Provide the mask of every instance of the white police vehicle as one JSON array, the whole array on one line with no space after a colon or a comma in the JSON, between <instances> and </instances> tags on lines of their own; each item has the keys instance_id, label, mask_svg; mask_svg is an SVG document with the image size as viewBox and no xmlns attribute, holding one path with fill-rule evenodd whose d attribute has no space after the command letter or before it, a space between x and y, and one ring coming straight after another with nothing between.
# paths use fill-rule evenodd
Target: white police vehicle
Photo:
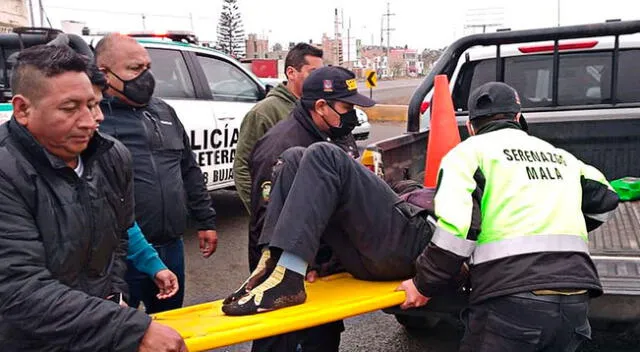
<instances>
[{"instance_id":1,"label":"white police vehicle","mask_svg":"<svg viewBox=\"0 0 640 352\"><path fill-rule=\"evenodd\" d=\"M233 186L232 168L238 137L239 128L242 119L255 103L266 96L266 89L261 81L234 59L215 50L194 44L194 37L187 32L161 34L141 33L133 35L147 49L152 61L152 70L156 79L155 96L162 98L175 109L188 134L195 157L203 172L208 190L214 190ZM6 121L11 117L9 66L10 56L16 53L23 47L47 43L58 35L61 31L24 28L14 33L0 34L0 119ZM76 47L83 44L96 45L100 38L96 36L81 37L69 35Z\"/></svg>"},{"instance_id":2,"label":"white police vehicle","mask_svg":"<svg viewBox=\"0 0 640 352\"><path fill-rule=\"evenodd\" d=\"M197 39L192 32L174 31L163 33L142 32L128 34L137 39L148 51L152 61L152 70L156 80L155 96L162 98L175 109L188 134L197 161L203 172L207 187L210 191L234 186L232 167L235 156L240 124L247 112L259 101L265 97L269 86L264 83L235 59L211 48L197 45ZM61 32L57 30L22 28L13 33L0 34L0 122L8 120L11 114L9 78L10 68L8 63L11 55L17 53L23 47L46 43L55 38ZM360 111L359 118L362 124L356 128L357 138L366 139L369 133L369 126L365 112ZM70 35L76 46L87 44L94 47L102 36L87 36L81 37Z\"/></svg>"}]
</instances>

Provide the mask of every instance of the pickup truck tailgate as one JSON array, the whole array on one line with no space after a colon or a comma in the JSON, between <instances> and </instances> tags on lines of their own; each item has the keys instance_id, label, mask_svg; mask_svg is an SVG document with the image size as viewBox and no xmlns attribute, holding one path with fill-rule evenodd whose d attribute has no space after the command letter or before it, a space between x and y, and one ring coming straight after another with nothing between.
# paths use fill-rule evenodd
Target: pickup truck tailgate
<instances>
[{"instance_id":1,"label":"pickup truck tailgate","mask_svg":"<svg viewBox=\"0 0 640 352\"><path fill-rule=\"evenodd\" d=\"M590 251L606 293L611 294L640 294L640 201L622 202L610 220L598 229L590 233Z\"/></svg>"}]
</instances>

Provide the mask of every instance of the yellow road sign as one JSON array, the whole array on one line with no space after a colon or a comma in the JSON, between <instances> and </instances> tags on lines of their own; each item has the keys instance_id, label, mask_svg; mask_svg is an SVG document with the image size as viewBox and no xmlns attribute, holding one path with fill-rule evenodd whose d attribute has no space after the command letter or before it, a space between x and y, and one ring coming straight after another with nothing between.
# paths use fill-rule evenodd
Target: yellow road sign
<instances>
[{"instance_id":1,"label":"yellow road sign","mask_svg":"<svg viewBox=\"0 0 640 352\"><path fill-rule=\"evenodd\" d=\"M370 89L376 87L377 85L377 75L375 70L366 70L365 73L365 81L366 87Z\"/></svg>"}]
</instances>

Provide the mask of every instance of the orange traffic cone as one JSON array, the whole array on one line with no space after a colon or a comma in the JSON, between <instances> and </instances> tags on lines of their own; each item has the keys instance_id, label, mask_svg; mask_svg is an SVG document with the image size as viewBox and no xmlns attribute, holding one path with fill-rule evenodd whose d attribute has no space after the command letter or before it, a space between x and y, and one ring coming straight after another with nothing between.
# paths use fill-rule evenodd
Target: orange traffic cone
<instances>
[{"instance_id":1,"label":"orange traffic cone","mask_svg":"<svg viewBox=\"0 0 640 352\"><path fill-rule=\"evenodd\" d=\"M430 128L425 165L425 170L424 187L436 187L438 173L441 161L444 156L460 142L460 137L453 104L449 88L449 83L446 75L436 75L434 82L434 92L432 100L430 119Z\"/></svg>"}]
</instances>

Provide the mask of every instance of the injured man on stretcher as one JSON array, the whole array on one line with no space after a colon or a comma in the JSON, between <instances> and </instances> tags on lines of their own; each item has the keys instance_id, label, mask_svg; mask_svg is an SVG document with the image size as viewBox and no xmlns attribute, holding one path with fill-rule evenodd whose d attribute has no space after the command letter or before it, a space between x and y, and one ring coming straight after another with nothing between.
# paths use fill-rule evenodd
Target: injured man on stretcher
<instances>
[{"instance_id":1,"label":"injured man on stretcher","mask_svg":"<svg viewBox=\"0 0 640 352\"><path fill-rule=\"evenodd\" d=\"M304 280L309 266L314 260L322 242L329 245L343 268L357 279L377 281L414 279L410 282L420 291L422 275L434 275L434 270L424 258L435 229L433 214L433 190L419 188L400 196L382 179L334 145L322 142L306 148L296 147L289 149L282 154L274 168L273 184L260 241L262 256L257 267L239 289L224 300L222 310L227 315L246 315L264 312L304 303L306 299ZM443 280L443 289L450 289L460 285L459 280ZM430 291L433 291L433 282L429 282ZM454 277L460 273L459 265Z\"/></svg>"}]
</instances>

